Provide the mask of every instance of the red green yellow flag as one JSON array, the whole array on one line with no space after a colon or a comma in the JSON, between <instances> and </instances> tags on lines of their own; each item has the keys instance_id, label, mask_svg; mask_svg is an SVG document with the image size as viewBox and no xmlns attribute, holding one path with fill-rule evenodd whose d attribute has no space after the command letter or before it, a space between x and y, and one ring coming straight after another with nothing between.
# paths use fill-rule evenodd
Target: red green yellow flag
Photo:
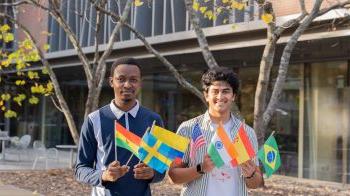
<instances>
[{"instance_id":1,"label":"red green yellow flag","mask_svg":"<svg viewBox=\"0 0 350 196\"><path fill-rule=\"evenodd\" d=\"M141 138L125 128L116 121L115 122L115 142L116 146L124 148L128 150L138 157L138 153L139 147L141 143Z\"/></svg>"}]
</instances>

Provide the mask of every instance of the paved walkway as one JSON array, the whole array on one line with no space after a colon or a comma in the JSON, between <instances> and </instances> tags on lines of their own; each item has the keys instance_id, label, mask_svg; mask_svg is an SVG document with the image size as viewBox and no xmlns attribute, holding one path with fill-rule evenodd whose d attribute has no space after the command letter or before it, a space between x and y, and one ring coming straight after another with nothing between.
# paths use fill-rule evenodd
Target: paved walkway
<instances>
[{"instance_id":1,"label":"paved walkway","mask_svg":"<svg viewBox=\"0 0 350 196\"><path fill-rule=\"evenodd\" d=\"M0 153L0 171L19 170L31 170L32 168L35 157L35 155L32 149L29 149L22 157L21 155L21 160L18 160L18 156L9 154L6 154L6 160L1 159L2 155ZM0 173L0 196L36 196L41 195L38 193L21 189L11 185L4 185L1 181L1 171ZM69 163L70 155L68 151L59 151L57 160L49 160L48 165L48 169L63 168L69 168ZM46 165L44 160L39 160L35 168L36 170L41 169L45 169Z\"/></svg>"},{"instance_id":2,"label":"paved walkway","mask_svg":"<svg viewBox=\"0 0 350 196\"><path fill-rule=\"evenodd\" d=\"M37 193L21 189L18 188L11 185L0 185L0 196L29 196L40 195Z\"/></svg>"},{"instance_id":3,"label":"paved walkway","mask_svg":"<svg viewBox=\"0 0 350 196\"><path fill-rule=\"evenodd\" d=\"M14 154L6 154L6 160L1 159L3 155L0 155L0 171L5 170L31 170L34 162L35 157L35 153L32 149L28 149L19 159L18 155ZM57 159L49 159L48 161L48 165L47 169L66 168L70 167L69 166L70 159L70 155L69 151L63 151L59 150ZM39 159L37 162L35 169L37 170L40 169L46 169L46 166L45 159ZM74 155L74 159L75 157L77 155Z\"/></svg>"}]
</instances>

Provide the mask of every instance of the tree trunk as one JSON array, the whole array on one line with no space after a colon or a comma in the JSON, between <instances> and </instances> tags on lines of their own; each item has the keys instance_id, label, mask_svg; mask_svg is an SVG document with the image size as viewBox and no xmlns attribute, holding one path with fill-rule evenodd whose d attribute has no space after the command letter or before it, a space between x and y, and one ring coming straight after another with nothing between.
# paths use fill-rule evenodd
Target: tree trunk
<instances>
[{"instance_id":1,"label":"tree trunk","mask_svg":"<svg viewBox=\"0 0 350 196\"><path fill-rule=\"evenodd\" d=\"M318 14L320 6L321 6L322 0L316 0L316 1L312 10L309 16L305 18L298 28L297 28L291 36L286 45L283 51L281 58L278 74L274 87L269 103L267 106L266 110L263 115L264 123L268 124L272 117L276 109L276 107L278 103L281 92L282 92L284 83L286 78L290 60L291 55L299 38L302 34L309 26L314 19L315 19Z\"/></svg>"},{"instance_id":2,"label":"tree trunk","mask_svg":"<svg viewBox=\"0 0 350 196\"><path fill-rule=\"evenodd\" d=\"M270 74L273 64L274 54L275 56L276 45L277 39L270 35L268 39L268 41L264 49L263 55L262 59L260 63L260 69L259 76L257 84L255 96L254 111L254 129L257 135L259 145L263 144L264 140L265 132L267 127L264 124L263 117L264 109L265 111L266 101L267 89L270 78Z\"/></svg>"}]
</instances>

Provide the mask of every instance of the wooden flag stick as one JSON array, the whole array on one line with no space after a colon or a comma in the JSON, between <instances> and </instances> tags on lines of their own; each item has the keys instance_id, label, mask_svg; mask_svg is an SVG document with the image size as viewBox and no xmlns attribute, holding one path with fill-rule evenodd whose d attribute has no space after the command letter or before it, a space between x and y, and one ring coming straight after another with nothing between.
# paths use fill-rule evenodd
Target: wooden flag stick
<instances>
[{"instance_id":1,"label":"wooden flag stick","mask_svg":"<svg viewBox=\"0 0 350 196\"><path fill-rule=\"evenodd\" d=\"M275 134L275 130L274 132L273 130L269 137L273 136Z\"/></svg>"},{"instance_id":2,"label":"wooden flag stick","mask_svg":"<svg viewBox=\"0 0 350 196\"><path fill-rule=\"evenodd\" d=\"M117 146L116 133L114 133L115 135L115 140L114 138L115 142L115 150L114 148L115 152L115 161L117 161ZM116 125L117 121L115 119L114 124L115 131L118 131L116 129Z\"/></svg>"},{"instance_id":3,"label":"wooden flag stick","mask_svg":"<svg viewBox=\"0 0 350 196\"><path fill-rule=\"evenodd\" d=\"M125 165L128 166L129 163L134 155L133 153L132 153Z\"/></svg>"},{"instance_id":4,"label":"wooden flag stick","mask_svg":"<svg viewBox=\"0 0 350 196\"><path fill-rule=\"evenodd\" d=\"M149 130L151 132L152 131L156 121L154 120L151 127L152 128L148 127L143 136L145 136L145 135ZM140 158L138 164L142 163L141 162Z\"/></svg>"},{"instance_id":5,"label":"wooden flag stick","mask_svg":"<svg viewBox=\"0 0 350 196\"><path fill-rule=\"evenodd\" d=\"M134 155L133 153L132 153L125 165L128 166L129 163ZM151 127L147 127L147 128L144 134L143 135L144 137L145 135L148 131L150 128ZM139 163L140 163L140 162L139 161Z\"/></svg>"}]
</instances>

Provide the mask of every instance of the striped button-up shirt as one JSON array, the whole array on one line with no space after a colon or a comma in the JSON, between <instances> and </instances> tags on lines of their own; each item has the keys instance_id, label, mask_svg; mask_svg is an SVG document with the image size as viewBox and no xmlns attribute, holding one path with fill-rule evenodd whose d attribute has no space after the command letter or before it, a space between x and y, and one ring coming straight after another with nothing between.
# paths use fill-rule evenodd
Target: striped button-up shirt
<instances>
[{"instance_id":1,"label":"striped button-up shirt","mask_svg":"<svg viewBox=\"0 0 350 196\"><path fill-rule=\"evenodd\" d=\"M191 159L189 155L191 150L188 148L183 158L183 163L190 167L196 166L198 164L203 162L204 155L207 153L207 149L213 136L215 132L210 129L211 120L208 111L207 112L199 116L184 122L180 125L177 131L177 134L190 138L191 138L193 127L198 123L203 134L206 142L207 143L196 150L195 159ZM205 174L201 176L201 177L186 184L184 186L181 192L181 195L186 196L203 196L207 195L207 190L208 184L209 174ZM253 129L245 124L245 129L248 136L253 146L255 153L257 153L258 148L258 144L256 135ZM229 119L233 121L233 127L229 134L232 141L237 134L241 121L231 113L231 118ZM240 178L235 180L239 181L238 182L239 191L239 195L248 195L246 184L243 176L239 168ZM253 159L258 166L258 162L256 158Z\"/></svg>"}]
</instances>

